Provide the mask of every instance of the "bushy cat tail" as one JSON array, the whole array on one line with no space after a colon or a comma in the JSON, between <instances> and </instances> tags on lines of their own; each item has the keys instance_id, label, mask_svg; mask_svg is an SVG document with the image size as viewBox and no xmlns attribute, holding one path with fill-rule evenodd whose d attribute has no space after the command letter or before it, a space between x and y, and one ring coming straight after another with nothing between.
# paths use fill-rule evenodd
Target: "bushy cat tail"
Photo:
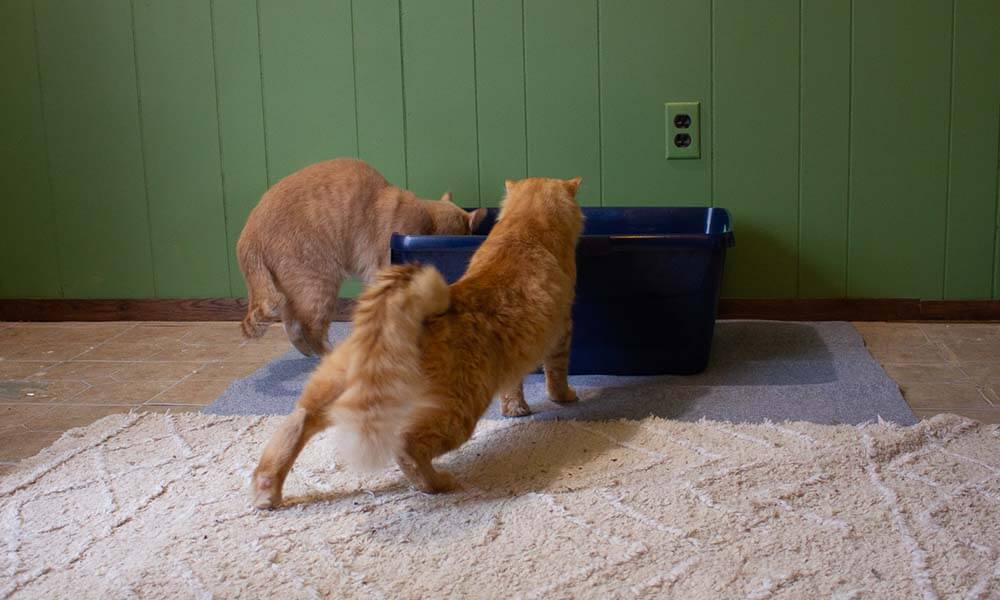
<instances>
[{"instance_id":1,"label":"bushy cat tail","mask_svg":"<svg viewBox=\"0 0 1000 600\"><path fill-rule=\"evenodd\" d=\"M417 404L426 401L425 382L420 366L420 341L426 318L445 312L450 304L449 288L440 273L431 267L410 264L385 268L362 295L356 307L345 376L346 388L331 408L330 415L338 430L335 437L343 457L353 466L362 469L376 469L384 466L401 451L401 432Z\"/></svg>"},{"instance_id":2,"label":"bushy cat tail","mask_svg":"<svg viewBox=\"0 0 1000 600\"><path fill-rule=\"evenodd\" d=\"M245 241L241 238L237 245L237 256L240 268L244 276L248 293L248 302L247 313L241 324L243 335L248 338L258 338L266 332L269 323L277 318L283 297L276 287L272 274L265 264L263 259L253 243Z\"/></svg>"}]
</instances>

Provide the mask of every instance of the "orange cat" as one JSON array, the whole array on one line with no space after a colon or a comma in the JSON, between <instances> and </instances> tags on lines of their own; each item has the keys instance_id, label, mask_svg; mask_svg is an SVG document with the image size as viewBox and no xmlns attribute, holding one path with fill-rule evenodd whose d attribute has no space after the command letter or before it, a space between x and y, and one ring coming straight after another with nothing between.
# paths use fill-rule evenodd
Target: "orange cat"
<instances>
[{"instance_id":1,"label":"orange cat","mask_svg":"<svg viewBox=\"0 0 1000 600\"><path fill-rule=\"evenodd\" d=\"M284 178L268 190L251 213L237 244L238 259L247 284L249 304L242 328L246 337L258 337L264 333L267 323L280 316L291 343L305 355L324 354L330 350L326 332L334 315L340 287L345 277L356 276L369 283L381 267L388 265L390 236L394 232L409 234L469 234L485 216L485 208L468 213L451 202L451 195L447 193L438 201L421 200L408 191L391 185L370 165L356 159L336 159L309 166Z\"/></svg>"},{"instance_id":2,"label":"orange cat","mask_svg":"<svg viewBox=\"0 0 1000 600\"><path fill-rule=\"evenodd\" d=\"M424 492L445 492L456 486L452 475L435 469L431 460L465 443L495 394L505 391L504 414L528 414L521 389L522 377L543 362L550 396L557 402L571 402L578 398L566 381L576 274L575 249L584 218L574 198L580 181L535 178L506 183L507 193L496 225L473 257L465 275L449 288L435 269L414 264L386 268L360 298L351 336L327 355L311 377L295 409L270 439L252 478L251 495L254 506L265 509L281 503L283 482L299 452L312 435L331 425L337 425L337 439L350 463L364 467L381 467L393 459L410 482Z\"/></svg>"}]
</instances>

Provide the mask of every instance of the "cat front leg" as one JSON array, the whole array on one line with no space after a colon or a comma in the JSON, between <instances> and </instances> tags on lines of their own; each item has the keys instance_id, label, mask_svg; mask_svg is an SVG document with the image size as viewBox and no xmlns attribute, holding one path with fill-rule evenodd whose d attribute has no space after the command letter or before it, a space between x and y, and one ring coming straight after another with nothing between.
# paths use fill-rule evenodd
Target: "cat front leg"
<instances>
[{"instance_id":1,"label":"cat front leg","mask_svg":"<svg viewBox=\"0 0 1000 600\"><path fill-rule=\"evenodd\" d=\"M432 421L425 419L416 422L411 431L404 435L402 452L397 455L396 462L403 474L415 488L423 492L433 494L450 492L459 487L455 477L450 473L436 469L433 465L433 459L458 447L468 439L470 433L463 426L448 419L437 419Z\"/></svg>"},{"instance_id":2,"label":"cat front leg","mask_svg":"<svg viewBox=\"0 0 1000 600\"><path fill-rule=\"evenodd\" d=\"M523 385L523 381L519 380L516 384L508 390L502 393L500 401L501 415L508 417L518 417L530 415L531 411L524 398Z\"/></svg>"},{"instance_id":3,"label":"cat front leg","mask_svg":"<svg viewBox=\"0 0 1000 600\"><path fill-rule=\"evenodd\" d=\"M575 391L568 383L568 370L572 329L572 323L567 321L564 331L543 363L548 394L551 400L558 403L568 403L577 401L578 397Z\"/></svg>"},{"instance_id":4,"label":"cat front leg","mask_svg":"<svg viewBox=\"0 0 1000 600\"><path fill-rule=\"evenodd\" d=\"M455 490L458 486L457 481L451 473L435 469L430 460L420 460L407 456L397 458L397 464L404 475L410 483L419 490L425 493L432 494L445 493Z\"/></svg>"}]
</instances>

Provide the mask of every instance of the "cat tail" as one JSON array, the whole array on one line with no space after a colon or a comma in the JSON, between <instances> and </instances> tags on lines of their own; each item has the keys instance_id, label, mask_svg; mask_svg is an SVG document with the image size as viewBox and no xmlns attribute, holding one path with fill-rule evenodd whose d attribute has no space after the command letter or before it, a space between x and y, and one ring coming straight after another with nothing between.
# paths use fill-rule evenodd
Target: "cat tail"
<instances>
[{"instance_id":1,"label":"cat tail","mask_svg":"<svg viewBox=\"0 0 1000 600\"><path fill-rule=\"evenodd\" d=\"M342 456L355 468L370 470L383 467L401 452L401 433L418 403L427 402L425 379L421 371L420 339L426 318L445 312L450 304L449 288L441 274L432 267L410 264L385 268L362 295L356 307L345 376L346 388L331 408L329 415L337 428L336 442Z\"/></svg>"},{"instance_id":2,"label":"cat tail","mask_svg":"<svg viewBox=\"0 0 1000 600\"><path fill-rule=\"evenodd\" d=\"M237 245L237 256L240 268L244 276L248 293L248 302L247 313L241 324L243 335L248 338L256 338L262 336L266 331L269 323L275 320L279 313L279 309L284 299L283 295L277 289L272 274L264 262L263 258L253 244L240 239Z\"/></svg>"}]
</instances>

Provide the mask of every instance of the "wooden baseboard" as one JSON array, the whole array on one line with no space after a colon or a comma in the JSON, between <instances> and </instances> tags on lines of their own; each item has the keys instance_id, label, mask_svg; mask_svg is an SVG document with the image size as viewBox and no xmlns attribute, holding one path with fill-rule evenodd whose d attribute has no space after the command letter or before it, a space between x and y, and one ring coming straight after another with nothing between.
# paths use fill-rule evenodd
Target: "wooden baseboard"
<instances>
[{"instance_id":1,"label":"wooden baseboard","mask_svg":"<svg viewBox=\"0 0 1000 600\"><path fill-rule=\"evenodd\" d=\"M246 299L216 298L212 299L126 299L116 300L94 299L0 299L0 321L237 321L242 320L246 314ZM349 321L355 301L351 299L341 299L338 305L336 321Z\"/></svg>"},{"instance_id":2,"label":"wooden baseboard","mask_svg":"<svg viewBox=\"0 0 1000 600\"><path fill-rule=\"evenodd\" d=\"M939 320L960 321L983 321L1000 320L1000 300L927 300L905 299L720 299L718 315L722 319L760 319L798 321L927 321Z\"/></svg>"},{"instance_id":3,"label":"wooden baseboard","mask_svg":"<svg viewBox=\"0 0 1000 600\"><path fill-rule=\"evenodd\" d=\"M804 320L825 321L833 320L856 321L915 321L930 320L981 321L1000 320L1000 300L971 301L895 299L721 299L718 313L719 319L759 319L800 321ZM245 316L246 303L245 299L141 299L105 300L39 299L0 299L0 321L239 321ZM354 299L341 299L336 320L348 321L355 305Z\"/></svg>"}]
</instances>

